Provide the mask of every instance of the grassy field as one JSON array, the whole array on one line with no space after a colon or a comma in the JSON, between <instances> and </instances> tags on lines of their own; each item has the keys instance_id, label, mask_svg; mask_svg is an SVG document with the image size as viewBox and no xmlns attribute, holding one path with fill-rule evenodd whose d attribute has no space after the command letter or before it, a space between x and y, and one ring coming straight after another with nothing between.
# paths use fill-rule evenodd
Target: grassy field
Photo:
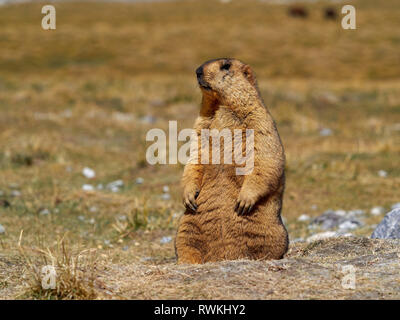
<instances>
[{"instance_id":1,"label":"grassy field","mask_svg":"<svg viewBox=\"0 0 400 320\"><path fill-rule=\"evenodd\" d=\"M351 1L357 7L357 30L342 30L339 18L334 21L323 19L324 3L306 5L310 13L307 19L289 17L285 5L271 5L257 1L234 1L228 4L205 0L151 4L56 3L57 29L52 31L41 30L41 4L25 4L0 7L0 224L6 229L0 236L0 298L102 298L98 291L107 292L106 297L127 297L107 284L106 272L118 273L116 266L136 266L139 271L164 266L174 269L173 239L179 217L183 212L179 182L183 165L150 166L145 160L146 132L153 127L167 129L169 120L177 120L179 129L190 128L197 115L201 97L194 74L196 67L210 58L232 56L249 63L256 72L263 97L277 123L287 155L287 184L283 212L291 239L307 236L310 231L305 223L299 223L296 218L303 213L315 216L328 209L369 209L375 206L389 207L400 200L400 5L397 0L374 1L370 0ZM46 264L56 263L62 280L57 290L43 292L38 285L38 268ZM356 231L356 235L367 236L372 232L370 225L378 222L382 217L370 217L366 226ZM135 283L141 287L130 298L150 298L144 284ZM115 193L107 187L108 183L123 180L123 186ZM180 293L180 297L199 298L189 286ZM88 179L81 172L87 166L96 172L95 178ZM169 187L170 200L163 196L164 185ZM96 190L83 191L83 184L91 184ZM321 135L322 129L330 129L331 135ZM378 170L387 171L387 177L380 177ZM172 295L158 293L158 298Z\"/></svg>"}]
</instances>

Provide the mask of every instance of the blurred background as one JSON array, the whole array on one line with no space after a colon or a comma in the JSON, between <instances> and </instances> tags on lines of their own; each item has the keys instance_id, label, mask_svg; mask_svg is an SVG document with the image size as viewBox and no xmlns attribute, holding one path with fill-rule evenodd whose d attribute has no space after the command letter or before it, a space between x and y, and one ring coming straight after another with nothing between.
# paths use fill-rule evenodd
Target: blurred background
<instances>
[{"instance_id":1,"label":"blurred background","mask_svg":"<svg viewBox=\"0 0 400 320\"><path fill-rule=\"evenodd\" d=\"M253 0L143 1L67 1L39 2L2 0L0 10L0 247L5 255L18 257L16 249L22 229L24 246L53 245L65 234L73 244L103 250L115 260L132 262L145 257L154 263L174 260L173 239L178 219L183 212L179 182L183 168L181 164L150 166L146 160L146 132L152 128L168 129L168 120L178 120L178 129L191 128L198 113L201 94L197 86L194 70L206 60L221 57L235 57L251 65L256 73L262 95L277 124L287 155L287 185L282 213L292 240L302 240L317 231L309 221L330 209L363 212L362 222L350 231L355 235L369 235L387 210L400 201L400 4L397 0L325 1L257 1ZM356 7L357 30L344 30L341 26L343 4L352 4ZM41 29L42 5L50 3L56 8L56 30Z\"/></svg>"}]
</instances>

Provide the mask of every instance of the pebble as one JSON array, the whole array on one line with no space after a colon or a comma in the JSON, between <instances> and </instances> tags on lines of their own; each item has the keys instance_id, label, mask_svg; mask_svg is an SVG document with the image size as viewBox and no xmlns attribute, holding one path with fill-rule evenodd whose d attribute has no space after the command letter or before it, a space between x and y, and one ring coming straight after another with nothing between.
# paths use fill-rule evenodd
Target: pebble
<instances>
[{"instance_id":1,"label":"pebble","mask_svg":"<svg viewBox=\"0 0 400 320\"><path fill-rule=\"evenodd\" d=\"M82 174L87 178L90 179L95 178L96 174L94 170L88 167L86 167L82 170Z\"/></svg>"},{"instance_id":2,"label":"pebble","mask_svg":"<svg viewBox=\"0 0 400 320\"><path fill-rule=\"evenodd\" d=\"M4 225L3 227L0 223L0 234L4 234L5 232L5 230Z\"/></svg>"},{"instance_id":3,"label":"pebble","mask_svg":"<svg viewBox=\"0 0 400 320\"><path fill-rule=\"evenodd\" d=\"M89 212L94 213L98 211L98 208L94 206L93 206L89 208Z\"/></svg>"},{"instance_id":4,"label":"pebble","mask_svg":"<svg viewBox=\"0 0 400 320\"><path fill-rule=\"evenodd\" d=\"M90 224L95 224L95 220L96 219L92 218L87 222Z\"/></svg>"},{"instance_id":5,"label":"pebble","mask_svg":"<svg viewBox=\"0 0 400 320\"><path fill-rule=\"evenodd\" d=\"M385 170L379 170L378 173L379 176L383 178L385 178L389 175L388 174Z\"/></svg>"},{"instance_id":6,"label":"pebble","mask_svg":"<svg viewBox=\"0 0 400 320\"><path fill-rule=\"evenodd\" d=\"M144 180L143 178L139 177L138 177L135 182L137 184L143 184Z\"/></svg>"},{"instance_id":7,"label":"pebble","mask_svg":"<svg viewBox=\"0 0 400 320\"><path fill-rule=\"evenodd\" d=\"M163 186L163 191L164 193L168 193L169 191L169 186L165 185L167 186Z\"/></svg>"},{"instance_id":8,"label":"pebble","mask_svg":"<svg viewBox=\"0 0 400 320\"><path fill-rule=\"evenodd\" d=\"M386 210L382 207L376 207L372 208L370 212L371 214L376 216L379 215L383 214L385 211Z\"/></svg>"},{"instance_id":9,"label":"pebble","mask_svg":"<svg viewBox=\"0 0 400 320\"><path fill-rule=\"evenodd\" d=\"M85 219L86 218L82 215L79 215L78 218L80 221L84 221Z\"/></svg>"},{"instance_id":10,"label":"pebble","mask_svg":"<svg viewBox=\"0 0 400 320\"><path fill-rule=\"evenodd\" d=\"M140 120L142 123L151 124L155 123L156 122L156 118L155 117L150 115L148 115L141 117Z\"/></svg>"},{"instance_id":11,"label":"pebble","mask_svg":"<svg viewBox=\"0 0 400 320\"><path fill-rule=\"evenodd\" d=\"M16 197L20 197L21 196L21 192L17 190L13 190L12 192L11 190L11 196Z\"/></svg>"},{"instance_id":12,"label":"pebble","mask_svg":"<svg viewBox=\"0 0 400 320\"><path fill-rule=\"evenodd\" d=\"M321 129L319 133L321 137L322 136L324 137L328 136L331 136L333 133L334 132L330 129L328 128L325 128Z\"/></svg>"},{"instance_id":13,"label":"pebble","mask_svg":"<svg viewBox=\"0 0 400 320\"><path fill-rule=\"evenodd\" d=\"M168 236L164 236L166 237L162 237L162 240L161 238L160 243L164 244L168 243L172 241L172 237Z\"/></svg>"},{"instance_id":14,"label":"pebble","mask_svg":"<svg viewBox=\"0 0 400 320\"><path fill-rule=\"evenodd\" d=\"M338 233L331 231L325 231L327 232L318 233L311 236L307 238L307 242L311 242L321 240L327 239L335 237L338 237L339 235Z\"/></svg>"},{"instance_id":15,"label":"pebble","mask_svg":"<svg viewBox=\"0 0 400 320\"><path fill-rule=\"evenodd\" d=\"M51 212L47 209L44 209L40 211L40 215L49 215L50 213Z\"/></svg>"},{"instance_id":16,"label":"pebble","mask_svg":"<svg viewBox=\"0 0 400 320\"><path fill-rule=\"evenodd\" d=\"M124 184L123 180L117 180L112 182L108 184L107 184L106 188L114 192L118 192L120 188L124 186Z\"/></svg>"},{"instance_id":17,"label":"pebble","mask_svg":"<svg viewBox=\"0 0 400 320\"><path fill-rule=\"evenodd\" d=\"M82 186L82 190L87 191L94 191L94 187L91 185L89 184L85 184Z\"/></svg>"},{"instance_id":18,"label":"pebble","mask_svg":"<svg viewBox=\"0 0 400 320\"><path fill-rule=\"evenodd\" d=\"M164 193L164 195L163 193L161 197L162 199L163 200L170 200L171 198L170 194L168 193Z\"/></svg>"},{"instance_id":19,"label":"pebble","mask_svg":"<svg viewBox=\"0 0 400 320\"><path fill-rule=\"evenodd\" d=\"M360 226L358 222L348 220L344 222L339 225L339 230L343 232L345 232L356 229Z\"/></svg>"},{"instance_id":20,"label":"pebble","mask_svg":"<svg viewBox=\"0 0 400 320\"><path fill-rule=\"evenodd\" d=\"M328 239L332 238L343 237L350 237L354 235L350 233L341 233L330 231L325 231L327 232L318 233L311 236L307 238L306 242L311 242L315 241Z\"/></svg>"},{"instance_id":21,"label":"pebble","mask_svg":"<svg viewBox=\"0 0 400 320\"><path fill-rule=\"evenodd\" d=\"M297 220L302 222L304 221L308 221L310 218L307 214L303 214L299 216Z\"/></svg>"}]
</instances>

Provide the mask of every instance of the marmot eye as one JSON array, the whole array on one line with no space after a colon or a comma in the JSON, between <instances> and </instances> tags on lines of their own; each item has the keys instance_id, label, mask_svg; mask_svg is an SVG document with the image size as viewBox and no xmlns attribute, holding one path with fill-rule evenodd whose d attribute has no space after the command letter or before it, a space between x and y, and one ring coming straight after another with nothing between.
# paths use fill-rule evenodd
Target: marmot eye
<instances>
[{"instance_id":1,"label":"marmot eye","mask_svg":"<svg viewBox=\"0 0 400 320\"><path fill-rule=\"evenodd\" d=\"M231 66L231 63L225 63L219 68L222 70L229 70Z\"/></svg>"}]
</instances>

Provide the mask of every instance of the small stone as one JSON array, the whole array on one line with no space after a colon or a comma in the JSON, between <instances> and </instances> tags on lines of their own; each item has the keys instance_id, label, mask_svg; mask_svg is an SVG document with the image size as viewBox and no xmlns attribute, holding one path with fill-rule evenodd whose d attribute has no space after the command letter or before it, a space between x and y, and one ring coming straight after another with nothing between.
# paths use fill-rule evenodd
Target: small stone
<instances>
[{"instance_id":1,"label":"small stone","mask_svg":"<svg viewBox=\"0 0 400 320\"><path fill-rule=\"evenodd\" d=\"M372 208L370 212L371 214L376 216L379 215L383 214L385 211L386 210L382 207L376 207Z\"/></svg>"},{"instance_id":2,"label":"small stone","mask_svg":"<svg viewBox=\"0 0 400 320\"><path fill-rule=\"evenodd\" d=\"M123 180L117 180L112 182L108 184L107 184L106 188L112 190L112 191L117 189L118 192L118 189L124 186L124 184Z\"/></svg>"},{"instance_id":3,"label":"small stone","mask_svg":"<svg viewBox=\"0 0 400 320\"><path fill-rule=\"evenodd\" d=\"M348 232L346 231L357 229L359 227L359 223L356 223L358 222L348 220L344 222L339 225L339 230L342 232Z\"/></svg>"},{"instance_id":4,"label":"small stone","mask_svg":"<svg viewBox=\"0 0 400 320\"><path fill-rule=\"evenodd\" d=\"M115 193L119 192L120 190L118 187L114 186L113 188L112 186L110 190Z\"/></svg>"},{"instance_id":5,"label":"small stone","mask_svg":"<svg viewBox=\"0 0 400 320\"><path fill-rule=\"evenodd\" d=\"M5 229L0 223L0 234L4 234L5 233Z\"/></svg>"},{"instance_id":6,"label":"small stone","mask_svg":"<svg viewBox=\"0 0 400 320\"><path fill-rule=\"evenodd\" d=\"M400 239L400 208L396 208L387 214L385 216L381 222L373 232L371 236L371 238L383 239Z\"/></svg>"},{"instance_id":7,"label":"small stone","mask_svg":"<svg viewBox=\"0 0 400 320\"><path fill-rule=\"evenodd\" d=\"M82 215L79 215L78 218L80 221L84 221L85 219L86 218Z\"/></svg>"},{"instance_id":8,"label":"small stone","mask_svg":"<svg viewBox=\"0 0 400 320\"><path fill-rule=\"evenodd\" d=\"M379 170L378 173L379 176L383 178L386 178L388 174L385 170Z\"/></svg>"},{"instance_id":9,"label":"small stone","mask_svg":"<svg viewBox=\"0 0 400 320\"><path fill-rule=\"evenodd\" d=\"M328 128L325 128L321 129L319 133L321 137L322 136L324 137L328 136L331 136L333 133L334 132L330 129Z\"/></svg>"},{"instance_id":10,"label":"small stone","mask_svg":"<svg viewBox=\"0 0 400 320\"><path fill-rule=\"evenodd\" d=\"M49 215L50 213L50 211L48 209L44 209L39 212L41 216L42 215Z\"/></svg>"},{"instance_id":11,"label":"small stone","mask_svg":"<svg viewBox=\"0 0 400 320\"><path fill-rule=\"evenodd\" d=\"M318 233L311 236L307 238L307 242L311 242L315 241L328 239L331 238L338 237L339 235L338 233L331 231L325 231L327 232Z\"/></svg>"},{"instance_id":12,"label":"small stone","mask_svg":"<svg viewBox=\"0 0 400 320\"><path fill-rule=\"evenodd\" d=\"M163 186L163 191L164 193L168 193L169 191L169 186L165 185L167 186Z\"/></svg>"},{"instance_id":13,"label":"small stone","mask_svg":"<svg viewBox=\"0 0 400 320\"><path fill-rule=\"evenodd\" d=\"M110 246L111 244L110 240L104 240L104 243L106 246Z\"/></svg>"},{"instance_id":14,"label":"small stone","mask_svg":"<svg viewBox=\"0 0 400 320\"><path fill-rule=\"evenodd\" d=\"M170 194L168 193L164 193L164 195L163 193L161 197L162 199L163 200L170 200L171 198Z\"/></svg>"},{"instance_id":15,"label":"small stone","mask_svg":"<svg viewBox=\"0 0 400 320\"><path fill-rule=\"evenodd\" d=\"M168 236L164 236L160 241L160 243L164 244L168 243L172 241L172 237Z\"/></svg>"},{"instance_id":16,"label":"small stone","mask_svg":"<svg viewBox=\"0 0 400 320\"><path fill-rule=\"evenodd\" d=\"M139 177L138 177L135 182L137 184L143 184L144 180L143 178Z\"/></svg>"},{"instance_id":17,"label":"small stone","mask_svg":"<svg viewBox=\"0 0 400 320\"><path fill-rule=\"evenodd\" d=\"M95 178L96 174L94 170L88 167L86 167L82 170L82 174L87 178L90 179Z\"/></svg>"},{"instance_id":18,"label":"small stone","mask_svg":"<svg viewBox=\"0 0 400 320\"><path fill-rule=\"evenodd\" d=\"M94 187L91 185L89 184L85 184L82 186L82 190L87 191L94 191Z\"/></svg>"},{"instance_id":19,"label":"small stone","mask_svg":"<svg viewBox=\"0 0 400 320\"><path fill-rule=\"evenodd\" d=\"M297 220L301 222L306 221L307 221L311 218L306 214L303 214L299 216Z\"/></svg>"},{"instance_id":20,"label":"small stone","mask_svg":"<svg viewBox=\"0 0 400 320\"><path fill-rule=\"evenodd\" d=\"M94 213L98 211L98 208L95 206L93 206L89 208L89 212Z\"/></svg>"},{"instance_id":21,"label":"small stone","mask_svg":"<svg viewBox=\"0 0 400 320\"><path fill-rule=\"evenodd\" d=\"M140 118L140 122L148 124L152 124L156 122L156 118L155 117L150 115L145 115L147 116L144 116Z\"/></svg>"},{"instance_id":22,"label":"small stone","mask_svg":"<svg viewBox=\"0 0 400 320\"><path fill-rule=\"evenodd\" d=\"M14 197L20 197L21 196L21 192L17 190L12 190L11 192L11 196Z\"/></svg>"},{"instance_id":23,"label":"small stone","mask_svg":"<svg viewBox=\"0 0 400 320\"><path fill-rule=\"evenodd\" d=\"M95 220L96 219L92 218L87 222L90 224L95 224Z\"/></svg>"}]
</instances>

